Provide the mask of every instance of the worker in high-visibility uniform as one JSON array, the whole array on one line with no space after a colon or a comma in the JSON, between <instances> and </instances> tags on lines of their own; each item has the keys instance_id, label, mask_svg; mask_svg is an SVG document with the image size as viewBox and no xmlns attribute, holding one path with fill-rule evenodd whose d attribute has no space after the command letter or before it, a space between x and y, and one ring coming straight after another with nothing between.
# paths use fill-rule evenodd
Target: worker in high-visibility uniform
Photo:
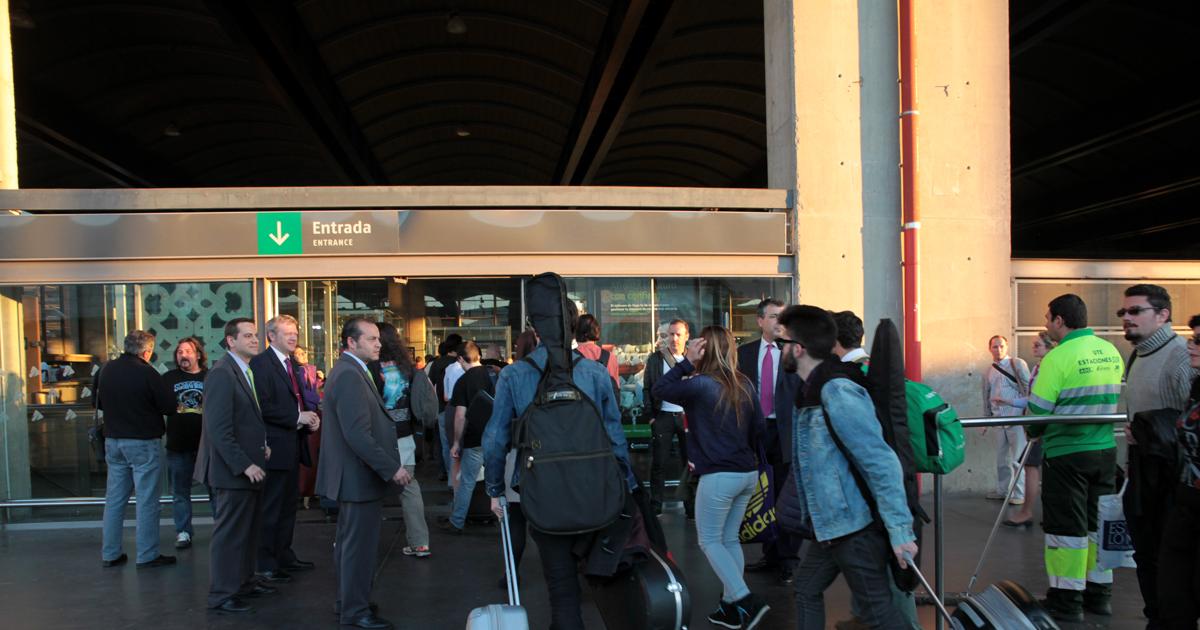
<instances>
[{"instance_id":1,"label":"worker in high-visibility uniform","mask_svg":"<svg viewBox=\"0 0 1200 630\"><path fill-rule=\"evenodd\" d=\"M1112 570L1097 571L1098 527L1098 497L1115 492L1116 446L1112 424L1053 424L1029 427L1029 435L1042 438L1044 455L1043 506L1046 569L1050 581L1045 604L1054 619L1083 622L1083 610L1102 615L1111 615ZM1085 415L1117 413L1124 362L1116 348L1087 329L1087 309L1082 299L1072 293L1051 300L1046 317L1048 334L1060 343L1044 357L1026 409L1033 415L1060 414Z\"/></svg>"}]
</instances>

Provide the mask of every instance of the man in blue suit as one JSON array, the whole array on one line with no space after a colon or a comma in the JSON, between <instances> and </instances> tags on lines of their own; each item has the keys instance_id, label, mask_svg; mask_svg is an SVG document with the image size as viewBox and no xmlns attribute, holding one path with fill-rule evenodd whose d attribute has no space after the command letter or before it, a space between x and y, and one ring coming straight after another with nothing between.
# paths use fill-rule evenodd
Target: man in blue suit
<instances>
[{"instance_id":1,"label":"man in blue suit","mask_svg":"<svg viewBox=\"0 0 1200 630\"><path fill-rule=\"evenodd\" d=\"M761 337L738 347L738 369L754 383L766 420L766 432L765 439L768 463L772 466L774 475L773 493L777 497L791 469L791 409L801 382L797 374L783 371L780 366L782 354L780 344L776 342L778 315L786 307L782 301L772 298L761 300L757 308L757 323L761 332ZM778 540L763 544L763 558L745 568L751 572L778 571L781 582L791 584L793 568L801 540L780 530Z\"/></svg>"}]
</instances>

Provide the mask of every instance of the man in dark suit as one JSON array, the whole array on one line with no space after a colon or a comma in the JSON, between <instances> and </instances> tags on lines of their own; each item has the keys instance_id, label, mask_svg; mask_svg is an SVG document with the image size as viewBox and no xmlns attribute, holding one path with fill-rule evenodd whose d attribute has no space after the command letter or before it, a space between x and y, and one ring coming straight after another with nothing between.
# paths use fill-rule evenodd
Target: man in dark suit
<instances>
[{"instance_id":1,"label":"man in dark suit","mask_svg":"<svg viewBox=\"0 0 1200 630\"><path fill-rule=\"evenodd\" d=\"M775 480L773 494L778 495L790 472L791 448L791 425L793 402L800 385L800 379L795 373L781 370L781 349L776 341L777 319L785 305L782 301L772 298L761 300L757 308L757 323L761 332L760 338L738 346L738 369L754 383L766 420L765 440L768 463L772 466ZM790 583L800 541L781 531L778 540L763 545L763 559L746 567L747 572L778 570L781 582Z\"/></svg>"},{"instance_id":2,"label":"man in dark suit","mask_svg":"<svg viewBox=\"0 0 1200 630\"><path fill-rule=\"evenodd\" d=\"M248 363L257 351L259 345L256 324L248 318L235 318L226 324L224 331L228 354L212 367L205 382L205 403L202 416L203 429L194 478L213 489L214 524L211 545L209 608L227 612L247 612L252 609L240 597L271 594L275 589L258 583L254 577L256 538L261 517L261 489L266 473L264 469L270 456L264 424L255 393L254 375Z\"/></svg>"},{"instance_id":3,"label":"man in dark suit","mask_svg":"<svg viewBox=\"0 0 1200 630\"><path fill-rule=\"evenodd\" d=\"M258 539L257 574L269 582L291 582L289 571L312 569L313 563L299 559L293 551L292 546L299 491L299 464L313 465L308 449L307 435L319 427L319 416L308 405L299 374L302 370L292 357L298 342L298 322L290 315L280 315L267 321L268 348L250 360L250 366L257 378L256 391L266 426L267 442L273 453L267 467L269 474L264 483L262 499L262 521Z\"/></svg>"},{"instance_id":4,"label":"man in dark suit","mask_svg":"<svg viewBox=\"0 0 1200 630\"><path fill-rule=\"evenodd\" d=\"M323 405L324 417L317 482L317 493L338 501L339 513L335 542L334 563L337 576L337 607L341 624L373 629L390 629L393 624L373 614L369 601L379 540L383 496L412 481L411 476L401 464L393 423L371 378L367 364L378 359L381 347L378 326L362 318L353 318L346 322L341 332L342 355L327 376Z\"/></svg>"}]
</instances>

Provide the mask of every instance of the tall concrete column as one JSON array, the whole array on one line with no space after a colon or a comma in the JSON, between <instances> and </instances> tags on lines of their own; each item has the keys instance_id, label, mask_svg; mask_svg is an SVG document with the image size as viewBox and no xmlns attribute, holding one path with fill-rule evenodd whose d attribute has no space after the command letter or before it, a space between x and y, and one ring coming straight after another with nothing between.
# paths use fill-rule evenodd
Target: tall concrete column
<instances>
[{"instance_id":1,"label":"tall concrete column","mask_svg":"<svg viewBox=\"0 0 1200 630\"><path fill-rule=\"evenodd\" d=\"M22 307L22 292L20 288L0 288L0 497L13 498L29 498L31 493L27 410L25 392L27 375L25 365ZM18 187L15 96L8 0L0 0L0 188L13 189Z\"/></svg>"},{"instance_id":2,"label":"tall concrete column","mask_svg":"<svg viewBox=\"0 0 1200 630\"><path fill-rule=\"evenodd\" d=\"M869 332L881 316L900 320L900 236L896 8L890 1L764 0L768 143L768 184L793 191L796 212L798 301L863 313ZM1011 334L1008 32L1006 3L930 0L916 4L917 89L920 115L917 140L921 209L921 319L924 378L965 415L981 415L980 372L990 364L985 342L993 334ZM982 489L995 482L995 470L991 436L970 435L967 463L947 479L948 488Z\"/></svg>"},{"instance_id":3,"label":"tall concrete column","mask_svg":"<svg viewBox=\"0 0 1200 630\"><path fill-rule=\"evenodd\" d=\"M924 379L965 415L982 415L981 375L991 364L986 342L994 334L1013 335L1011 287L1010 122L1008 14L1006 2L924 0L916 4L915 13L919 123L917 142L921 215L920 271L922 279L921 316ZM996 474L992 436L969 432L967 462L947 479L947 488L981 490L994 486Z\"/></svg>"},{"instance_id":4,"label":"tall concrete column","mask_svg":"<svg viewBox=\"0 0 1200 630\"><path fill-rule=\"evenodd\" d=\"M9 189L18 188L18 171L15 97L11 37L8 0L0 0L0 188Z\"/></svg>"}]
</instances>

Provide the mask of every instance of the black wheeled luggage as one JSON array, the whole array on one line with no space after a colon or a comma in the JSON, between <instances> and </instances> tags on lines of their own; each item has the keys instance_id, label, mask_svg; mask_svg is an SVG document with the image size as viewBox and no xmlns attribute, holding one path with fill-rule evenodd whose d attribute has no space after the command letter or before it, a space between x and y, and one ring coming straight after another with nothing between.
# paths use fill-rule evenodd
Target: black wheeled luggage
<instances>
[{"instance_id":1,"label":"black wheeled luggage","mask_svg":"<svg viewBox=\"0 0 1200 630\"><path fill-rule=\"evenodd\" d=\"M682 573L672 561L654 550L649 550L649 558L604 581L592 580L593 597L608 630L684 630L690 625L690 599Z\"/></svg>"}]
</instances>

